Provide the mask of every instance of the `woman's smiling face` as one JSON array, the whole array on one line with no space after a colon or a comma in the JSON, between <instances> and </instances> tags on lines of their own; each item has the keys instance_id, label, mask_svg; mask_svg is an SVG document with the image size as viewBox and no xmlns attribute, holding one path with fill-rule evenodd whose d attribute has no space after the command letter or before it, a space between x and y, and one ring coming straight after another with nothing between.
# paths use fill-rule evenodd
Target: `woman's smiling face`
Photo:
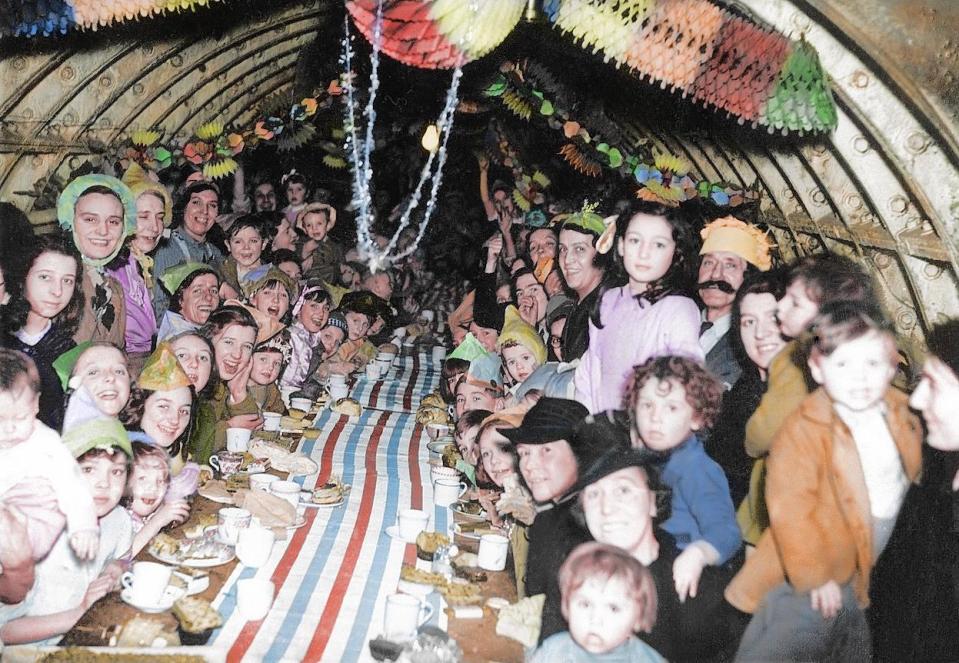
<instances>
[{"instance_id":1,"label":"woman's smiling face","mask_svg":"<svg viewBox=\"0 0 959 663\"><path fill-rule=\"evenodd\" d=\"M156 391L147 398L144 404L144 411L141 421L141 428L156 444L164 448L169 448L184 431L189 423L193 399L191 390L188 386L170 390Z\"/></svg>"},{"instance_id":2,"label":"woman's smiling face","mask_svg":"<svg viewBox=\"0 0 959 663\"><path fill-rule=\"evenodd\" d=\"M98 409L108 416L116 417L126 404L130 394L130 379L125 355L117 348L110 346L94 346L82 353L77 362L74 373L92 396Z\"/></svg>"},{"instance_id":3,"label":"woman's smiling face","mask_svg":"<svg viewBox=\"0 0 959 663\"><path fill-rule=\"evenodd\" d=\"M226 381L231 380L245 365L252 355L256 334L255 328L234 324L230 324L213 337L213 341L215 360L220 377Z\"/></svg>"}]
</instances>

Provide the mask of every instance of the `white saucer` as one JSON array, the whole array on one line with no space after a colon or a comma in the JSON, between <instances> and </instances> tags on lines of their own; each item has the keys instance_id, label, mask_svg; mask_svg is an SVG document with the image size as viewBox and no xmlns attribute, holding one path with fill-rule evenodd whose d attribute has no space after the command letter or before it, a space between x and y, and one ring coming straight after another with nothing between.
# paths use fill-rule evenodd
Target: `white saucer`
<instances>
[{"instance_id":1,"label":"white saucer","mask_svg":"<svg viewBox=\"0 0 959 663\"><path fill-rule=\"evenodd\" d=\"M302 515L297 514L297 519L294 524L286 527L287 530L297 529L304 526L306 523L306 518Z\"/></svg>"},{"instance_id":2,"label":"white saucer","mask_svg":"<svg viewBox=\"0 0 959 663\"><path fill-rule=\"evenodd\" d=\"M386 528L385 532L392 538L400 540L410 544L415 544L415 539L411 540L401 537L399 531L399 525L393 525Z\"/></svg>"},{"instance_id":3,"label":"white saucer","mask_svg":"<svg viewBox=\"0 0 959 663\"><path fill-rule=\"evenodd\" d=\"M143 612L153 614L165 612L171 609L175 601L184 596L186 592L183 588L168 586L165 591L159 603L154 605L141 605L133 601L132 596L132 590L128 588L123 589L121 593L121 599L126 603L134 607Z\"/></svg>"},{"instance_id":4,"label":"white saucer","mask_svg":"<svg viewBox=\"0 0 959 663\"><path fill-rule=\"evenodd\" d=\"M397 583L397 590L400 592L421 598L425 598L431 594L436 590L435 586L423 583L416 583L401 579Z\"/></svg>"}]
</instances>

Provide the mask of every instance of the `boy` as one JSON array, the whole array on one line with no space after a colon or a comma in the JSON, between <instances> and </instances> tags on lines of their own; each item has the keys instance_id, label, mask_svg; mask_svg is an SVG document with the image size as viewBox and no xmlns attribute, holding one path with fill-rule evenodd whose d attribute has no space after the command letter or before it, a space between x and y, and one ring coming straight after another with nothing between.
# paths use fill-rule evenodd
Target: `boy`
<instances>
[{"instance_id":1,"label":"boy","mask_svg":"<svg viewBox=\"0 0 959 663\"><path fill-rule=\"evenodd\" d=\"M870 661L870 637L862 610L868 603L869 580L873 564L887 541L909 482L916 479L921 465L921 431L917 418L910 413L906 396L890 387L897 365L897 350L890 326L864 304L835 302L824 307L813 324L813 348L808 362L813 377L820 386L788 417L773 442L767 465L766 494L771 524L743 568L726 589L726 598L735 608L754 615L742 639L736 660L815 660Z\"/></svg>"},{"instance_id":2,"label":"boy","mask_svg":"<svg viewBox=\"0 0 959 663\"><path fill-rule=\"evenodd\" d=\"M318 279L329 282L333 282L340 263L344 260L345 250L328 235L335 225L337 216L335 208L322 203L310 203L296 217L296 228L306 236L301 248L302 268L309 279Z\"/></svg>"},{"instance_id":3,"label":"boy","mask_svg":"<svg viewBox=\"0 0 959 663\"><path fill-rule=\"evenodd\" d=\"M76 462L63 445L58 434L38 420L40 380L38 371L32 360L21 352L0 348L0 500L7 506L15 506L26 515L29 523L28 531L33 559L38 562L47 555L66 524L70 546L80 560L92 559L97 548L99 536L93 502ZM17 486L29 485L32 490L7 492Z\"/></svg>"},{"instance_id":4,"label":"boy","mask_svg":"<svg viewBox=\"0 0 959 663\"><path fill-rule=\"evenodd\" d=\"M568 557L559 571L559 584L562 595L562 610L570 629L547 638L530 659L530 663L569 663L613 661L631 663L658 663L666 661L651 647L634 636L637 631L651 632L656 620L657 598L655 586L649 571L637 560L618 547L596 542L582 543Z\"/></svg>"},{"instance_id":5,"label":"boy","mask_svg":"<svg viewBox=\"0 0 959 663\"><path fill-rule=\"evenodd\" d=\"M248 385L248 390L258 405L260 412L274 412L287 413L277 382L284 366L289 363L292 351L289 330L282 328L271 337L257 344L254 348L251 359L252 363Z\"/></svg>"}]
</instances>

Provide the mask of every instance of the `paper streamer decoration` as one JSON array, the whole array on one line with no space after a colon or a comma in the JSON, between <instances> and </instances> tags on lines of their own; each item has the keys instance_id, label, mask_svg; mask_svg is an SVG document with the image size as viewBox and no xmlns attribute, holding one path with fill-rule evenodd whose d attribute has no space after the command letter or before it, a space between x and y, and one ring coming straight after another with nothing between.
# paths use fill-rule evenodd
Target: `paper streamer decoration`
<instances>
[{"instance_id":1,"label":"paper streamer decoration","mask_svg":"<svg viewBox=\"0 0 959 663\"><path fill-rule=\"evenodd\" d=\"M390 57L410 66L432 69L450 69L484 56L501 43L517 24L526 4L525 0L483 0L478 3L476 16L466 0L386 0L383 4L383 16L381 50ZM377 4L377 0L350 0L345 4L356 26L368 40L372 40Z\"/></svg>"},{"instance_id":2,"label":"paper streamer decoration","mask_svg":"<svg viewBox=\"0 0 959 663\"><path fill-rule=\"evenodd\" d=\"M31 37L48 36L66 33L77 28L94 30L117 23L174 11L192 10L218 0L0 0L0 36Z\"/></svg>"}]
</instances>

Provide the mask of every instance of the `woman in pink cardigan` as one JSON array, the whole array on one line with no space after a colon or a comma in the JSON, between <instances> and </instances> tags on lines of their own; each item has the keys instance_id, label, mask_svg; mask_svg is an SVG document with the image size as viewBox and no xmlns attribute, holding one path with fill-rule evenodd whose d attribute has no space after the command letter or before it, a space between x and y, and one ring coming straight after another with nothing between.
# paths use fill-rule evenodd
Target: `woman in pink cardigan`
<instances>
[{"instance_id":1,"label":"woman in pink cardigan","mask_svg":"<svg viewBox=\"0 0 959 663\"><path fill-rule=\"evenodd\" d=\"M597 251L606 252L615 247L615 263L622 286L608 289L601 296L598 310L592 314L589 326L589 345L575 373L576 399L585 405L591 413L621 408L626 383L633 367L660 355L682 355L702 362L704 358L699 342L700 314L697 304L687 295L691 290L692 276L690 258L698 253L694 231L686 213L680 209L639 200L623 211L597 242Z\"/></svg>"}]
</instances>

